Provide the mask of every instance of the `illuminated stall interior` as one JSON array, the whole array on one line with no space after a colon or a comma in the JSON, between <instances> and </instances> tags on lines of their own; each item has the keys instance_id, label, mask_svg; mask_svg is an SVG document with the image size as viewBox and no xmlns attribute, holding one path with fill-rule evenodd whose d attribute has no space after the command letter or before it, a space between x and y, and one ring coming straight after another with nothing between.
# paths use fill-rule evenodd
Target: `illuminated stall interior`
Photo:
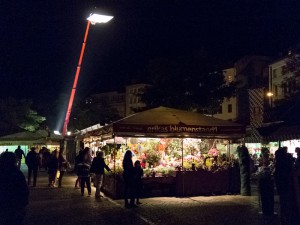
<instances>
[{"instance_id":1,"label":"illuminated stall interior","mask_svg":"<svg viewBox=\"0 0 300 225\"><path fill-rule=\"evenodd\" d=\"M243 135L243 130L242 126L228 121L221 120L195 113L172 109L164 107L159 107L154 109L142 112L93 131L86 134L84 140L84 145L90 147L94 155L99 150L104 150L107 162L117 171L122 170L122 162L125 151L129 149L133 152L133 162L139 160L146 173L152 171L156 171L159 176L168 173L170 174L176 170L212 170L217 168L217 166L226 166L229 162L238 145L234 144L232 140L239 140Z\"/></svg>"}]
</instances>

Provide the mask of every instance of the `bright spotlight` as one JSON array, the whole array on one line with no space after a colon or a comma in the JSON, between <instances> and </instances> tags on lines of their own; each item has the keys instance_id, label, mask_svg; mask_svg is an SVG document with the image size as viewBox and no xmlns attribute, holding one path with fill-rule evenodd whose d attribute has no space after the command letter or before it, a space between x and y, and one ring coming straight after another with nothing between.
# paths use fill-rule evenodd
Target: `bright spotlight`
<instances>
[{"instance_id":1,"label":"bright spotlight","mask_svg":"<svg viewBox=\"0 0 300 225\"><path fill-rule=\"evenodd\" d=\"M59 131L55 130L54 133L56 135L61 135L61 133Z\"/></svg>"},{"instance_id":2,"label":"bright spotlight","mask_svg":"<svg viewBox=\"0 0 300 225\"><path fill-rule=\"evenodd\" d=\"M67 131L67 135L70 136L71 135L71 131Z\"/></svg>"}]
</instances>

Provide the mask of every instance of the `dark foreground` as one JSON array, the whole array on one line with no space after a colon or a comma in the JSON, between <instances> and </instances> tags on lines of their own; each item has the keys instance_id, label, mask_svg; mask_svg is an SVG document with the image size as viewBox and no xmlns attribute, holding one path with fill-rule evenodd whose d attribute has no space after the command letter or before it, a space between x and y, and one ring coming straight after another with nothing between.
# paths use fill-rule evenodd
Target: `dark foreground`
<instances>
[{"instance_id":1,"label":"dark foreground","mask_svg":"<svg viewBox=\"0 0 300 225\"><path fill-rule=\"evenodd\" d=\"M134 209L124 209L122 200L112 200L107 197L96 200L93 195L96 189L92 189L92 196L88 198L87 193L82 197L79 189L74 189L75 176L68 174L63 181L63 188L47 188L47 181L46 172L40 172L36 188L30 187L30 202L27 208L27 214L24 221L25 225L40 225L44 224L51 225L80 225L90 225L94 224L103 225L117 224L128 225L192 225L200 224L205 225L253 225L270 224L274 225L278 224L278 216L269 217L265 217L259 214L259 207L257 195L249 197L245 196L233 195L205 197L194 197L186 198L164 197L142 199L143 204Z\"/></svg>"}]
</instances>

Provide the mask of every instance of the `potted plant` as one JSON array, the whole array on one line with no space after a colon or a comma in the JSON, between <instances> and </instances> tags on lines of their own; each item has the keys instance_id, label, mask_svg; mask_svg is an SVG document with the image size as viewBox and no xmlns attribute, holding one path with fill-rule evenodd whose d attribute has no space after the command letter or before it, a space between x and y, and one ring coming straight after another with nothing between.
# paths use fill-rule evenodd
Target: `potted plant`
<instances>
[{"instance_id":1,"label":"potted plant","mask_svg":"<svg viewBox=\"0 0 300 225\"><path fill-rule=\"evenodd\" d=\"M158 163L160 158L159 154L155 151L154 150L150 150L146 156L146 160L149 164L149 166L156 166Z\"/></svg>"}]
</instances>

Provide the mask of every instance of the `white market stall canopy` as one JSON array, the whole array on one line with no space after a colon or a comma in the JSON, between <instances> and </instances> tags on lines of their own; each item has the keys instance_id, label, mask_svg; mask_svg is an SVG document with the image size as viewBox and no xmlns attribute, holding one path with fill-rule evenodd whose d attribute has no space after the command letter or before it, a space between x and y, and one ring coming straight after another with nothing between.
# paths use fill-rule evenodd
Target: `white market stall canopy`
<instances>
[{"instance_id":1,"label":"white market stall canopy","mask_svg":"<svg viewBox=\"0 0 300 225\"><path fill-rule=\"evenodd\" d=\"M49 133L45 130L40 130L36 132L30 132L26 131L13 134L0 137L0 146L21 145L44 145L48 144L59 143L61 139L62 141L62 136L60 136Z\"/></svg>"},{"instance_id":2,"label":"white market stall canopy","mask_svg":"<svg viewBox=\"0 0 300 225\"><path fill-rule=\"evenodd\" d=\"M129 116L98 129L87 133L86 137L98 136L103 140L115 137L157 137L200 138L242 138L245 134L245 129L242 125L193 112L187 111L164 107L159 107L138 113Z\"/></svg>"}]
</instances>

